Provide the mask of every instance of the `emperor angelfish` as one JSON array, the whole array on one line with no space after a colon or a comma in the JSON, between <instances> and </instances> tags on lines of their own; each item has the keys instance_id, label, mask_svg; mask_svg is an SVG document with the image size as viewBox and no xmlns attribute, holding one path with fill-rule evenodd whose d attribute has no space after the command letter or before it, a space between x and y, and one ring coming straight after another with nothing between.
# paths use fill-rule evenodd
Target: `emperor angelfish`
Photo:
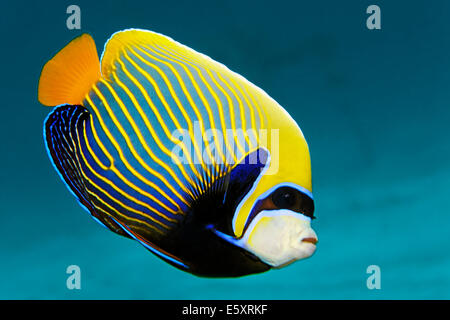
<instances>
[{"instance_id":1,"label":"emperor angelfish","mask_svg":"<svg viewBox=\"0 0 450 320\"><path fill-rule=\"evenodd\" d=\"M113 34L106 44L100 61L93 38L86 33L74 39L44 65L39 81L38 98L43 105L55 107L44 122L44 138L50 159L62 179L80 203L96 221L117 234L136 240L153 253L175 267L198 276L213 277L234 277L263 272L311 256L316 248L317 237L311 226L314 210L309 149L299 126L281 106L262 90L222 64L163 35L145 30L129 29Z\"/></svg>"}]
</instances>

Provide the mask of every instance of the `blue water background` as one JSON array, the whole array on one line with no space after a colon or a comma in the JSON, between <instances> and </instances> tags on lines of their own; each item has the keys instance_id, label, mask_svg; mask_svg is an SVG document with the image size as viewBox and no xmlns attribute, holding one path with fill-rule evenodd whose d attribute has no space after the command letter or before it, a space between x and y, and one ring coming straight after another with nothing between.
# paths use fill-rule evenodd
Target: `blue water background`
<instances>
[{"instance_id":1,"label":"blue water background","mask_svg":"<svg viewBox=\"0 0 450 320\"><path fill-rule=\"evenodd\" d=\"M0 208L0 299L450 299L450 1L243 1L150 1L8 1L2 5L0 24L1 45ZM42 124L50 109L37 103L37 83L42 65L64 45L82 32L89 32L95 39L100 52L112 32L131 27L143 28L163 33L225 64L265 90L292 114L300 125L310 145L317 219L313 222L321 242L313 257L282 269L236 279L203 279L180 271L159 260L137 243L118 236L98 225L80 207L61 181L48 160L42 137ZM82 30L67 30L65 9L71 4L80 5L82 15ZM366 28L366 7L371 4L380 5L383 29L371 31ZM79 265L82 273L82 290L67 290L65 269L72 264ZM377 264L381 269L381 290L368 290L366 267Z\"/></svg>"}]
</instances>

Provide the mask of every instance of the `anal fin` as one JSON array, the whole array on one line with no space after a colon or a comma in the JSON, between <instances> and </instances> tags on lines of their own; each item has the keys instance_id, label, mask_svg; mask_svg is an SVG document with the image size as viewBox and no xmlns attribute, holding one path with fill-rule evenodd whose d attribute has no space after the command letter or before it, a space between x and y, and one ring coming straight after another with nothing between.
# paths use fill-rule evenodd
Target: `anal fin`
<instances>
[{"instance_id":1,"label":"anal fin","mask_svg":"<svg viewBox=\"0 0 450 320\"><path fill-rule=\"evenodd\" d=\"M126 225L120 222L113 218L116 224L120 226L124 232L126 232L129 236L137 241L157 256L169 263L179 268L184 269L188 269L190 268L176 257L158 247L141 236Z\"/></svg>"}]
</instances>

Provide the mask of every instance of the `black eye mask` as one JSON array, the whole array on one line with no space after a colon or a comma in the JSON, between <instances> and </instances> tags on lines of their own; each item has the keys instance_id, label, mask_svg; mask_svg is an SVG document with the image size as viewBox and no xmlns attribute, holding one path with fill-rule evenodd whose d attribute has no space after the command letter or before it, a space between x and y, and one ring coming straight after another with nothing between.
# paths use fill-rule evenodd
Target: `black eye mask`
<instances>
[{"instance_id":1,"label":"black eye mask","mask_svg":"<svg viewBox=\"0 0 450 320\"><path fill-rule=\"evenodd\" d=\"M260 212L264 210L274 210L287 209L304 215L312 219L315 219L314 215L314 202L312 198L304 193L292 187L286 186L281 186L263 199L257 201L252 210L244 226L244 233L253 219Z\"/></svg>"}]
</instances>

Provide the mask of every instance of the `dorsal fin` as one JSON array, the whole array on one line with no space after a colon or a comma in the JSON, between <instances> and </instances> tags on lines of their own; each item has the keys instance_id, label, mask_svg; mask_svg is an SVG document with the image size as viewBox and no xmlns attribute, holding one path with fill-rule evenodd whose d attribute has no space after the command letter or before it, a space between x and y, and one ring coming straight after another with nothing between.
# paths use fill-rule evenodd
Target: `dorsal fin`
<instances>
[{"instance_id":1,"label":"dorsal fin","mask_svg":"<svg viewBox=\"0 0 450 320\"><path fill-rule=\"evenodd\" d=\"M91 36L87 34L83 34L73 40L61 50L50 60L43 67L39 81L38 94L38 99L43 105L52 106L56 106L62 104L80 105L92 86L101 77L99 60L95 43Z\"/></svg>"}]
</instances>

